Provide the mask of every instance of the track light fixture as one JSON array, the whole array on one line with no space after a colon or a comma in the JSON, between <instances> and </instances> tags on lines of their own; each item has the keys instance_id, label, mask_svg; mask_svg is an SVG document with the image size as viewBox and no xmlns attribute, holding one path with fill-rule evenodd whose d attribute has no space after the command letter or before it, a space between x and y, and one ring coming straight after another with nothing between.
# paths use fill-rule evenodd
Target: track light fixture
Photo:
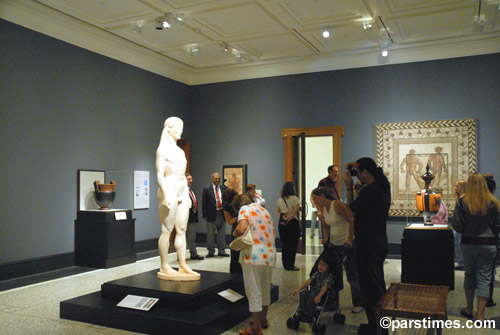
<instances>
[{"instance_id":1,"label":"track light fixture","mask_svg":"<svg viewBox=\"0 0 500 335\"><path fill-rule=\"evenodd\" d=\"M200 50L199 48L199 44L193 44L186 46L186 52L187 52L189 56L196 56L198 55Z\"/></svg>"},{"instance_id":2,"label":"track light fixture","mask_svg":"<svg viewBox=\"0 0 500 335\"><path fill-rule=\"evenodd\" d=\"M373 26L373 21L371 19L367 19L363 21L363 29L366 30L367 30L371 31Z\"/></svg>"},{"instance_id":3,"label":"track light fixture","mask_svg":"<svg viewBox=\"0 0 500 335\"><path fill-rule=\"evenodd\" d=\"M388 45L387 47L383 46L382 48L381 46L381 56L383 57L387 57L389 53L388 52Z\"/></svg>"},{"instance_id":4,"label":"track light fixture","mask_svg":"<svg viewBox=\"0 0 500 335\"><path fill-rule=\"evenodd\" d=\"M177 24L182 24L183 20L183 14L179 14L167 13L163 16L157 17L155 23L155 27L157 30L161 30L170 28L174 23Z\"/></svg>"},{"instance_id":5,"label":"track light fixture","mask_svg":"<svg viewBox=\"0 0 500 335\"><path fill-rule=\"evenodd\" d=\"M142 29L143 21L135 21L134 24L133 28L133 32L138 34L142 34Z\"/></svg>"}]
</instances>

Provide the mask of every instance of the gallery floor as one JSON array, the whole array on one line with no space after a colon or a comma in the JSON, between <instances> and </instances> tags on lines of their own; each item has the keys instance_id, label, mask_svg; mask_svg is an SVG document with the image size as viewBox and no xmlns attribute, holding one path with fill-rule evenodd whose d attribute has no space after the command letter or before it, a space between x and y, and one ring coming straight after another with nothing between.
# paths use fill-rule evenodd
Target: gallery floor
<instances>
[{"instance_id":1,"label":"gallery floor","mask_svg":"<svg viewBox=\"0 0 500 335\"><path fill-rule=\"evenodd\" d=\"M59 302L99 290L102 283L158 268L160 258L156 256L137 261L136 263L109 269L100 269L83 272L53 279L49 273L41 276L45 281L25 286L0 291L0 334L110 334L134 334L126 331L66 320L59 319ZM311 243L306 256L298 255L296 264L302 271L292 272L284 271L279 258L277 267L273 273L273 283L279 285L280 296L279 301L270 307L268 318L270 327L263 333L276 335L283 334L312 334L312 327L307 324L301 324L297 332L286 327L286 321L293 313L298 303L298 296L292 296L291 292L305 279L319 252L318 238L307 239ZM449 293L447 311L450 320L459 320L464 329L444 329L444 334L500 334L499 329L465 329L466 319L460 316L460 310L466 305L463 290L463 271L456 271L455 278L456 290ZM345 281L345 288L341 293L341 307L346 317L345 325L333 324L332 312L325 313L322 319L327 327L327 334L356 334L357 325L366 321L364 313L351 314L350 286ZM190 266L194 269L225 272L229 269L229 258L216 257L199 261L189 261ZM385 275L387 286L392 282L400 282L401 264L399 260L387 259L385 266ZM496 328L500 329L500 305L486 309L486 317L496 321ZM397 334L426 334L426 329L398 329ZM500 303L500 277L496 275L495 292L495 300ZM223 334L238 334L238 329L248 325L247 320ZM199 253L203 256L206 252L205 248L199 248ZM170 255L171 263L175 266L175 255ZM34 279L26 278L21 280L28 283ZM0 283L0 290L5 285L10 283ZM165 334L170 333L165 328Z\"/></svg>"}]
</instances>

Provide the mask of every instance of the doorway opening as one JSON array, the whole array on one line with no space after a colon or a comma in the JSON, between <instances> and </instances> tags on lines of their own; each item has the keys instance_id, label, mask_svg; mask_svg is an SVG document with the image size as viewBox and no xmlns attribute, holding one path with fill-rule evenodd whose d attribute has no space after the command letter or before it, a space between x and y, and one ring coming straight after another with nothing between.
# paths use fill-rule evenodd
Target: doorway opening
<instances>
[{"instance_id":1,"label":"doorway opening","mask_svg":"<svg viewBox=\"0 0 500 335\"><path fill-rule=\"evenodd\" d=\"M301 200L301 204L299 214L299 220L302 232L299 242L298 252L302 254L306 254L306 240L309 238L306 233L306 221L310 214L310 207L309 196L312 189L316 187L320 179L326 175L327 167L330 165L335 164L341 167L341 138L344 134L344 126L328 126L326 127L288 128L282 130L282 137L284 140L285 152L285 181L293 181L297 189L298 196ZM327 145L326 150L331 151L324 157L318 158L317 164L314 161L314 156L322 155L323 148L318 149L316 146L330 141L331 145ZM316 178L316 173L322 176L314 182L313 179ZM309 174L308 167L311 169L311 164L313 173ZM308 175L310 178L309 184L307 181ZM311 156L307 153L312 150ZM341 189L338 194L341 196Z\"/></svg>"}]
</instances>

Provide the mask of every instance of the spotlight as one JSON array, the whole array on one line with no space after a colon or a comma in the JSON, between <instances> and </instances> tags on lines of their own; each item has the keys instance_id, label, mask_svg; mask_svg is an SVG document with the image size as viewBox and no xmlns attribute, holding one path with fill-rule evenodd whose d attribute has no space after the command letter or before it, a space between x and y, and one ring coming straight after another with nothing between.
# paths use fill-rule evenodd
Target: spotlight
<instances>
[{"instance_id":1,"label":"spotlight","mask_svg":"<svg viewBox=\"0 0 500 335\"><path fill-rule=\"evenodd\" d=\"M142 21L136 21L134 22L133 31L135 33L142 34Z\"/></svg>"},{"instance_id":2,"label":"spotlight","mask_svg":"<svg viewBox=\"0 0 500 335\"><path fill-rule=\"evenodd\" d=\"M363 29L366 30L372 30L373 25L373 21L371 20L364 20L363 23Z\"/></svg>"},{"instance_id":3,"label":"spotlight","mask_svg":"<svg viewBox=\"0 0 500 335\"><path fill-rule=\"evenodd\" d=\"M383 46L381 53L382 58L383 57L387 57L388 55L388 48L384 48Z\"/></svg>"},{"instance_id":4,"label":"spotlight","mask_svg":"<svg viewBox=\"0 0 500 335\"><path fill-rule=\"evenodd\" d=\"M325 39L329 37L330 35L330 34L328 30L324 30L322 33L323 38L325 38Z\"/></svg>"},{"instance_id":5,"label":"spotlight","mask_svg":"<svg viewBox=\"0 0 500 335\"><path fill-rule=\"evenodd\" d=\"M163 28L163 17L157 17L156 20L155 28L158 30L162 30Z\"/></svg>"},{"instance_id":6,"label":"spotlight","mask_svg":"<svg viewBox=\"0 0 500 335\"><path fill-rule=\"evenodd\" d=\"M242 58L241 53L242 52L238 51L237 52L235 55L235 59L236 63L240 63L242 62Z\"/></svg>"},{"instance_id":7,"label":"spotlight","mask_svg":"<svg viewBox=\"0 0 500 335\"><path fill-rule=\"evenodd\" d=\"M199 53L199 45L197 44L194 44L186 46L186 52L187 52L189 56L197 56Z\"/></svg>"}]
</instances>

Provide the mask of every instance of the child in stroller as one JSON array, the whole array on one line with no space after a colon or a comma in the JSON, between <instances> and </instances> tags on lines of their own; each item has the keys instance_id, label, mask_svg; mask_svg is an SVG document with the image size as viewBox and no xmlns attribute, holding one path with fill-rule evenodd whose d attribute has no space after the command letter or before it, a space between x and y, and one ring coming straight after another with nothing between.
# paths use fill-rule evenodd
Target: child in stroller
<instances>
[{"instance_id":1,"label":"child in stroller","mask_svg":"<svg viewBox=\"0 0 500 335\"><path fill-rule=\"evenodd\" d=\"M287 320L287 326L292 329L298 329L300 322L313 323L313 332L323 334L326 332L326 325L319 326L319 322L322 312L326 310L336 310L334 317L334 323L345 323L345 316L341 314L338 308L338 291L343 290L342 269L342 261L337 251L333 248L329 248L322 253L317 260L310 273L310 278L303 282L292 294L295 295L300 292L300 300L299 305L293 317Z\"/></svg>"}]
</instances>

